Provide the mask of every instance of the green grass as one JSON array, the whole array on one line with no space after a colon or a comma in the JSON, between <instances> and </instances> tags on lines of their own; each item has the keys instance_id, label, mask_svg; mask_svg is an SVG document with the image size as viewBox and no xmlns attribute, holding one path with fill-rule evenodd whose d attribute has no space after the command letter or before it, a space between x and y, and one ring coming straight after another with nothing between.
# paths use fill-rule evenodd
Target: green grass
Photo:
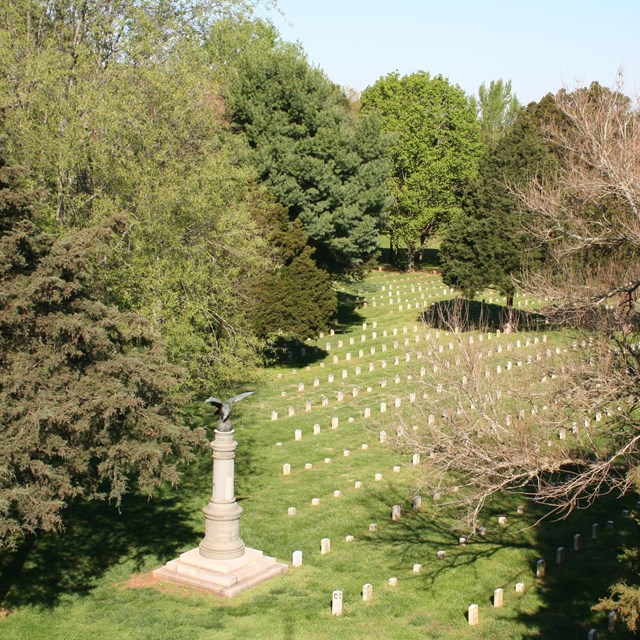
<instances>
[{"instance_id":1,"label":"green grass","mask_svg":"<svg viewBox=\"0 0 640 640\"><path fill-rule=\"evenodd\" d=\"M211 460L205 456L186 469L180 489L165 489L151 503L132 493L118 512L98 503L78 506L69 513L67 528L60 536L45 536L0 561L0 601L10 615L0 620L0 638L15 639L229 639L463 639L584 638L593 625L607 638L605 616L589 609L621 573L616 561L620 548L638 536L634 521L619 514L636 503L633 495L622 501L605 500L565 521L531 527L540 514L533 506L517 515L517 499L507 496L490 504L485 515L487 535L460 547L453 517L424 495L420 512L410 510L415 485L409 456L377 440L381 428L391 433L398 418L392 399L402 397L402 411L408 410L408 394L417 387L415 356L407 366L402 361L405 352L422 347L414 341L420 306L451 297L435 275L375 273L363 285L342 293L343 310L335 334L307 344L305 356L293 352L291 365L265 369L255 395L235 407L237 458L236 495L244 510L240 532L245 543L290 564L293 551L303 550L304 565L229 600L176 587L127 587L132 575L142 585L148 572L198 544L203 530L202 509L210 492ZM344 617L334 619L330 613L331 594L336 588L344 591ZM207 406L191 407L190 418L194 423L215 421ZM480 626L469 628L464 614L472 602L480 606ZM494 610L490 600L496 587L505 589L505 607ZM400 303L388 304L388 286L406 287ZM549 346L566 345L573 336L548 332ZM542 557L547 559L547 578L535 579L535 562ZM364 605L360 595L364 583L374 584L373 602ZM571 550L575 532L583 533L584 549L577 554ZM566 547L567 563L555 566L555 548ZM492 345L507 344L525 336L494 336ZM320 539L330 537L332 553L320 556ZM391 522L391 505L402 504L402 520ZM590 539L591 522L601 523L600 539ZM516 582L525 582L526 594L514 594ZM497 526L497 515L508 515L507 527ZM292 464L292 476L282 476L282 464ZM421 574L411 572L414 562L424 565ZM439 338L445 346L451 338L442 330ZM607 519L616 520L616 529L605 529ZM331 429L331 416L339 417L338 429ZM294 441L295 429L302 429L302 442ZM371 419L361 417L366 406L372 409ZM398 587L388 586L389 577L398 577ZM387 414L378 410L382 400L388 402ZM297 507L297 516L287 516L289 506ZM315 423L321 424L321 434L312 435ZM436 559L437 550L446 550L445 559ZM378 532L369 533L371 522L378 523ZM295 417L285 417L290 406L295 408ZM280 414L277 422L270 419L272 409ZM312 411L305 412L305 401L312 401ZM382 482L373 481L376 472L382 473ZM310 506L314 497L320 498L320 506ZM631 637L620 631L615 638ZM383 374L389 383L380 387Z\"/></svg>"}]
</instances>

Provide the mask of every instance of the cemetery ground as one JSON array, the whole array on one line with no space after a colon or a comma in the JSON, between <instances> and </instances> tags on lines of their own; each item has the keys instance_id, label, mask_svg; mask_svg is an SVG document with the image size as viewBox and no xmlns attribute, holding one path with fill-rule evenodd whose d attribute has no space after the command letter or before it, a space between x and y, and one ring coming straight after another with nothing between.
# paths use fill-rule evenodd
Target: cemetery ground
<instances>
[{"instance_id":1,"label":"cemetery ground","mask_svg":"<svg viewBox=\"0 0 640 640\"><path fill-rule=\"evenodd\" d=\"M434 344L455 353L455 340L443 329L428 329L418 321L424 307L453 297L435 274L425 271L412 274L374 273L356 289L343 291L340 323L334 330L293 353L289 364L265 369L253 395L234 408L237 500L244 510L240 534L246 544L291 565L287 573L230 599L154 581L150 571L199 544L203 530L202 509L210 494L211 458L205 455L186 469L179 488L166 488L150 502L132 491L118 511L102 504L80 504L70 511L65 531L58 536L41 535L0 559L0 638L7 639L222 639L253 638L276 639L526 639L531 638L586 639L590 629L597 629L599 638L628 638L626 630L607 631L607 615L589 609L623 573L618 554L637 540L637 524L622 510L634 510L637 496L604 499L562 521L545 521L533 528L541 514L539 508L511 495L490 502L482 518L486 531L461 544L454 517L434 496L422 494L420 508L414 509L419 465L410 452L393 445L397 428L413 429L414 406L429 414L429 396L424 400L423 378L432 376L426 342L429 331ZM492 348L492 367L514 361L509 375L523 375L547 349L569 349L574 336L541 329L508 335L469 332ZM192 423L214 425L214 413L203 404L189 408ZM332 594L342 591L343 616L332 616ZM478 604L479 624L470 627L466 616L470 604ZM503 588L504 606L493 607L494 590ZM537 302L515 297L521 309L535 307ZM295 551L302 551L302 566L291 566ZM545 559L545 576L536 576L539 559ZM363 585L371 585L371 600L363 601ZM558 547L565 547L562 565L556 562ZM574 534L581 534L579 550L574 550Z\"/></svg>"}]
</instances>

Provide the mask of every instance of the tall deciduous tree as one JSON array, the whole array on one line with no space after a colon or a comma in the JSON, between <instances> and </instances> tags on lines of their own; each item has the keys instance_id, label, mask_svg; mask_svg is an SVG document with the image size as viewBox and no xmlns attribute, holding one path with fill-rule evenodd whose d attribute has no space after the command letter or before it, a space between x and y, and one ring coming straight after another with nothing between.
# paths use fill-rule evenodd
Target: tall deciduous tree
<instances>
[{"instance_id":1,"label":"tall deciduous tree","mask_svg":"<svg viewBox=\"0 0 640 640\"><path fill-rule=\"evenodd\" d=\"M488 88L484 82L478 89L478 105L483 139L486 149L491 149L515 122L516 116L521 106L512 89L511 81L505 82L501 79L496 81L490 81Z\"/></svg>"},{"instance_id":2,"label":"tall deciduous tree","mask_svg":"<svg viewBox=\"0 0 640 640\"><path fill-rule=\"evenodd\" d=\"M58 239L37 230L29 216L29 194L18 183L16 173L0 162L0 433L0 546L12 546L22 534L57 529L61 523L61 512L70 501L80 498L101 498L119 502L135 479L142 490L150 493L160 481L178 481L177 461L190 458L195 446L205 444L204 434L183 427L179 400L174 394L181 373L167 361L158 338L144 319L136 314L123 313L98 301L91 292L92 275L97 267L93 261L108 253L107 240L114 230L119 232L120 220Z\"/></svg>"},{"instance_id":3,"label":"tall deciduous tree","mask_svg":"<svg viewBox=\"0 0 640 640\"><path fill-rule=\"evenodd\" d=\"M235 130L242 133L252 150L251 159L259 183L266 185L278 201L287 209L290 219L300 221L315 251L315 260L327 271L340 274L356 270L373 257L377 249L377 236L385 221L385 212L388 199L384 186L388 172L379 120L373 116L358 117L339 88L330 82L319 69L312 67L297 47L276 42L271 48L256 45L251 39L246 43L245 54L233 58L234 73L225 75L230 79L225 95L227 113ZM214 28L213 43L220 49L220 37Z\"/></svg>"},{"instance_id":4,"label":"tall deciduous tree","mask_svg":"<svg viewBox=\"0 0 640 640\"><path fill-rule=\"evenodd\" d=\"M388 229L395 240L404 242L407 246L409 271L414 268L416 255L425 245L428 238L441 229L459 212L463 193L476 174L478 158L481 152L480 129L473 100L460 89L441 76L432 77L424 71L402 77L397 73L389 74L364 91L361 98L362 111L366 113L377 112L382 116L384 129L394 137L388 153L393 167L393 174L388 183L393 200Z\"/></svg>"},{"instance_id":5,"label":"tall deciduous tree","mask_svg":"<svg viewBox=\"0 0 640 640\"><path fill-rule=\"evenodd\" d=\"M18 0L1 6L0 82L9 156L27 168L44 195L35 212L38 225L60 235L95 224L116 213L128 221L102 273L103 293L121 308L143 313L163 336L172 360L190 369L193 386L227 384L234 376L243 376L256 361L256 343L247 313L249 285L272 265L270 248L250 213L257 191L251 184L252 173L243 164L244 146L225 128L215 87L216 79L202 47L203 35L220 12L242 10L254 3L211 0L138 2L134 0L53 3L37 0Z\"/></svg>"}]
</instances>

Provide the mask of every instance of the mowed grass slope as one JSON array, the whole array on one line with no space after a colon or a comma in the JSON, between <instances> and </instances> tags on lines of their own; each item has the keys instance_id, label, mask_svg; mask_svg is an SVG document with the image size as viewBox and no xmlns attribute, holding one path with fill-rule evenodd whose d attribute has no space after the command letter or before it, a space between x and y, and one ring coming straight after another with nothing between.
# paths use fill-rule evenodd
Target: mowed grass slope
<instances>
[{"instance_id":1,"label":"mowed grass slope","mask_svg":"<svg viewBox=\"0 0 640 640\"><path fill-rule=\"evenodd\" d=\"M290 564L293 551L302 550L304 565L229 600L175 586L155 584L148 572L198 544L203 532L202 512L210 491L211 459L205 456L185 470L183 484L149 502L132 495L119 513L99 505L78 506L70 515L67 530L57 537L42 536L31 546L4 558L1 568L0 598L9 615L0 620L0 638L43 638L228 639L244 638L287 639L584 638L593 626L606 638L606 616L589 610L619 573L616 556L636 535L636 523L620 514L635 505L635 498L605 501L562 522L548 522L533 528L541 513L531 506L518 515L516 498L506 497L489 505L486 517L487 534L461 545L453 516L424 494L420 511L411 509L420 467L413 467L410 452L396 450L391 437L399 426L411 424L417 404L428 414L419 368L429 366L425 341L428 330L418 320L424 306L453 296L436 275L375 273L355 290L343 291L342 299L350 304L333 335L325 335L292 356L291 366L266 369L254 395L233 407L237 441L236 494L244 510L240 532L245 543ZM573 336L542 332L491 337L493 347L505 346L494 362L528 358L544 348L565 348ZM216 420L208 407L193 407L191 420L213 425ZM344 591L344 616L331 617L332 591ZM480 625L469 628L465 615L471 603L480 605ZM490 599L498 586L505 590L505 607L494 610ZM538 580L534 568L539 557L547 559L547 577ZM431 330L431 337L448 349L451 335ZM365 582L373 585L373 601L362 603L361 591ZM566 564L555 565L555 548L566 547ZM583 534L583 550L572 551L573 534ZM331 553L320 555L320 539L331 539ZM391 511L394 504L402 505L402 519L392 522ZM591 522L600 522L599 538L591 539ZM535 301L515 298L523 309L536 307ZM527 375L525 364L513 368L511 375ZM525 594L514 593L518 581L526 585ZM497 515L507 515L507 526L498 526ZM380 443L380 430L388 432L389 441ZM291 476L283 475L283 464L291 464ZM397 587L388 586L390 577L398 578ZM411 570L416 563L423 565L419 574ZM606 529L606 520L615 520L614 528Z\"/></svg>"}]
</instances>

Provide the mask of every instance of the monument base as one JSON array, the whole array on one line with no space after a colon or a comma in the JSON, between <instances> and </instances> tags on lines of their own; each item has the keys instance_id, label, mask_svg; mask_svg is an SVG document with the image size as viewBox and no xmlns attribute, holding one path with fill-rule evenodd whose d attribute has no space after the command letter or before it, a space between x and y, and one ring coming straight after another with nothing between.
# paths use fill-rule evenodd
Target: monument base
<instances>
[{"instance_id":1,"label":"monument base","mask_svg":"<svg viewBox=\"0 0 640 640\"><path fill-rule=\"evenodd\" d=\"M196 548L182 554L176 559L169 561L165 566L153 571L153 576L160 580L173 582L209 591L223 596L232 597L249 588L283 573L288 569L288 565L279 563L273 558L265 555L259 550L247 548L241 557L229 560L217 560L205 558L199 553L200 549Z\"/></svg>"}]
</instances>

